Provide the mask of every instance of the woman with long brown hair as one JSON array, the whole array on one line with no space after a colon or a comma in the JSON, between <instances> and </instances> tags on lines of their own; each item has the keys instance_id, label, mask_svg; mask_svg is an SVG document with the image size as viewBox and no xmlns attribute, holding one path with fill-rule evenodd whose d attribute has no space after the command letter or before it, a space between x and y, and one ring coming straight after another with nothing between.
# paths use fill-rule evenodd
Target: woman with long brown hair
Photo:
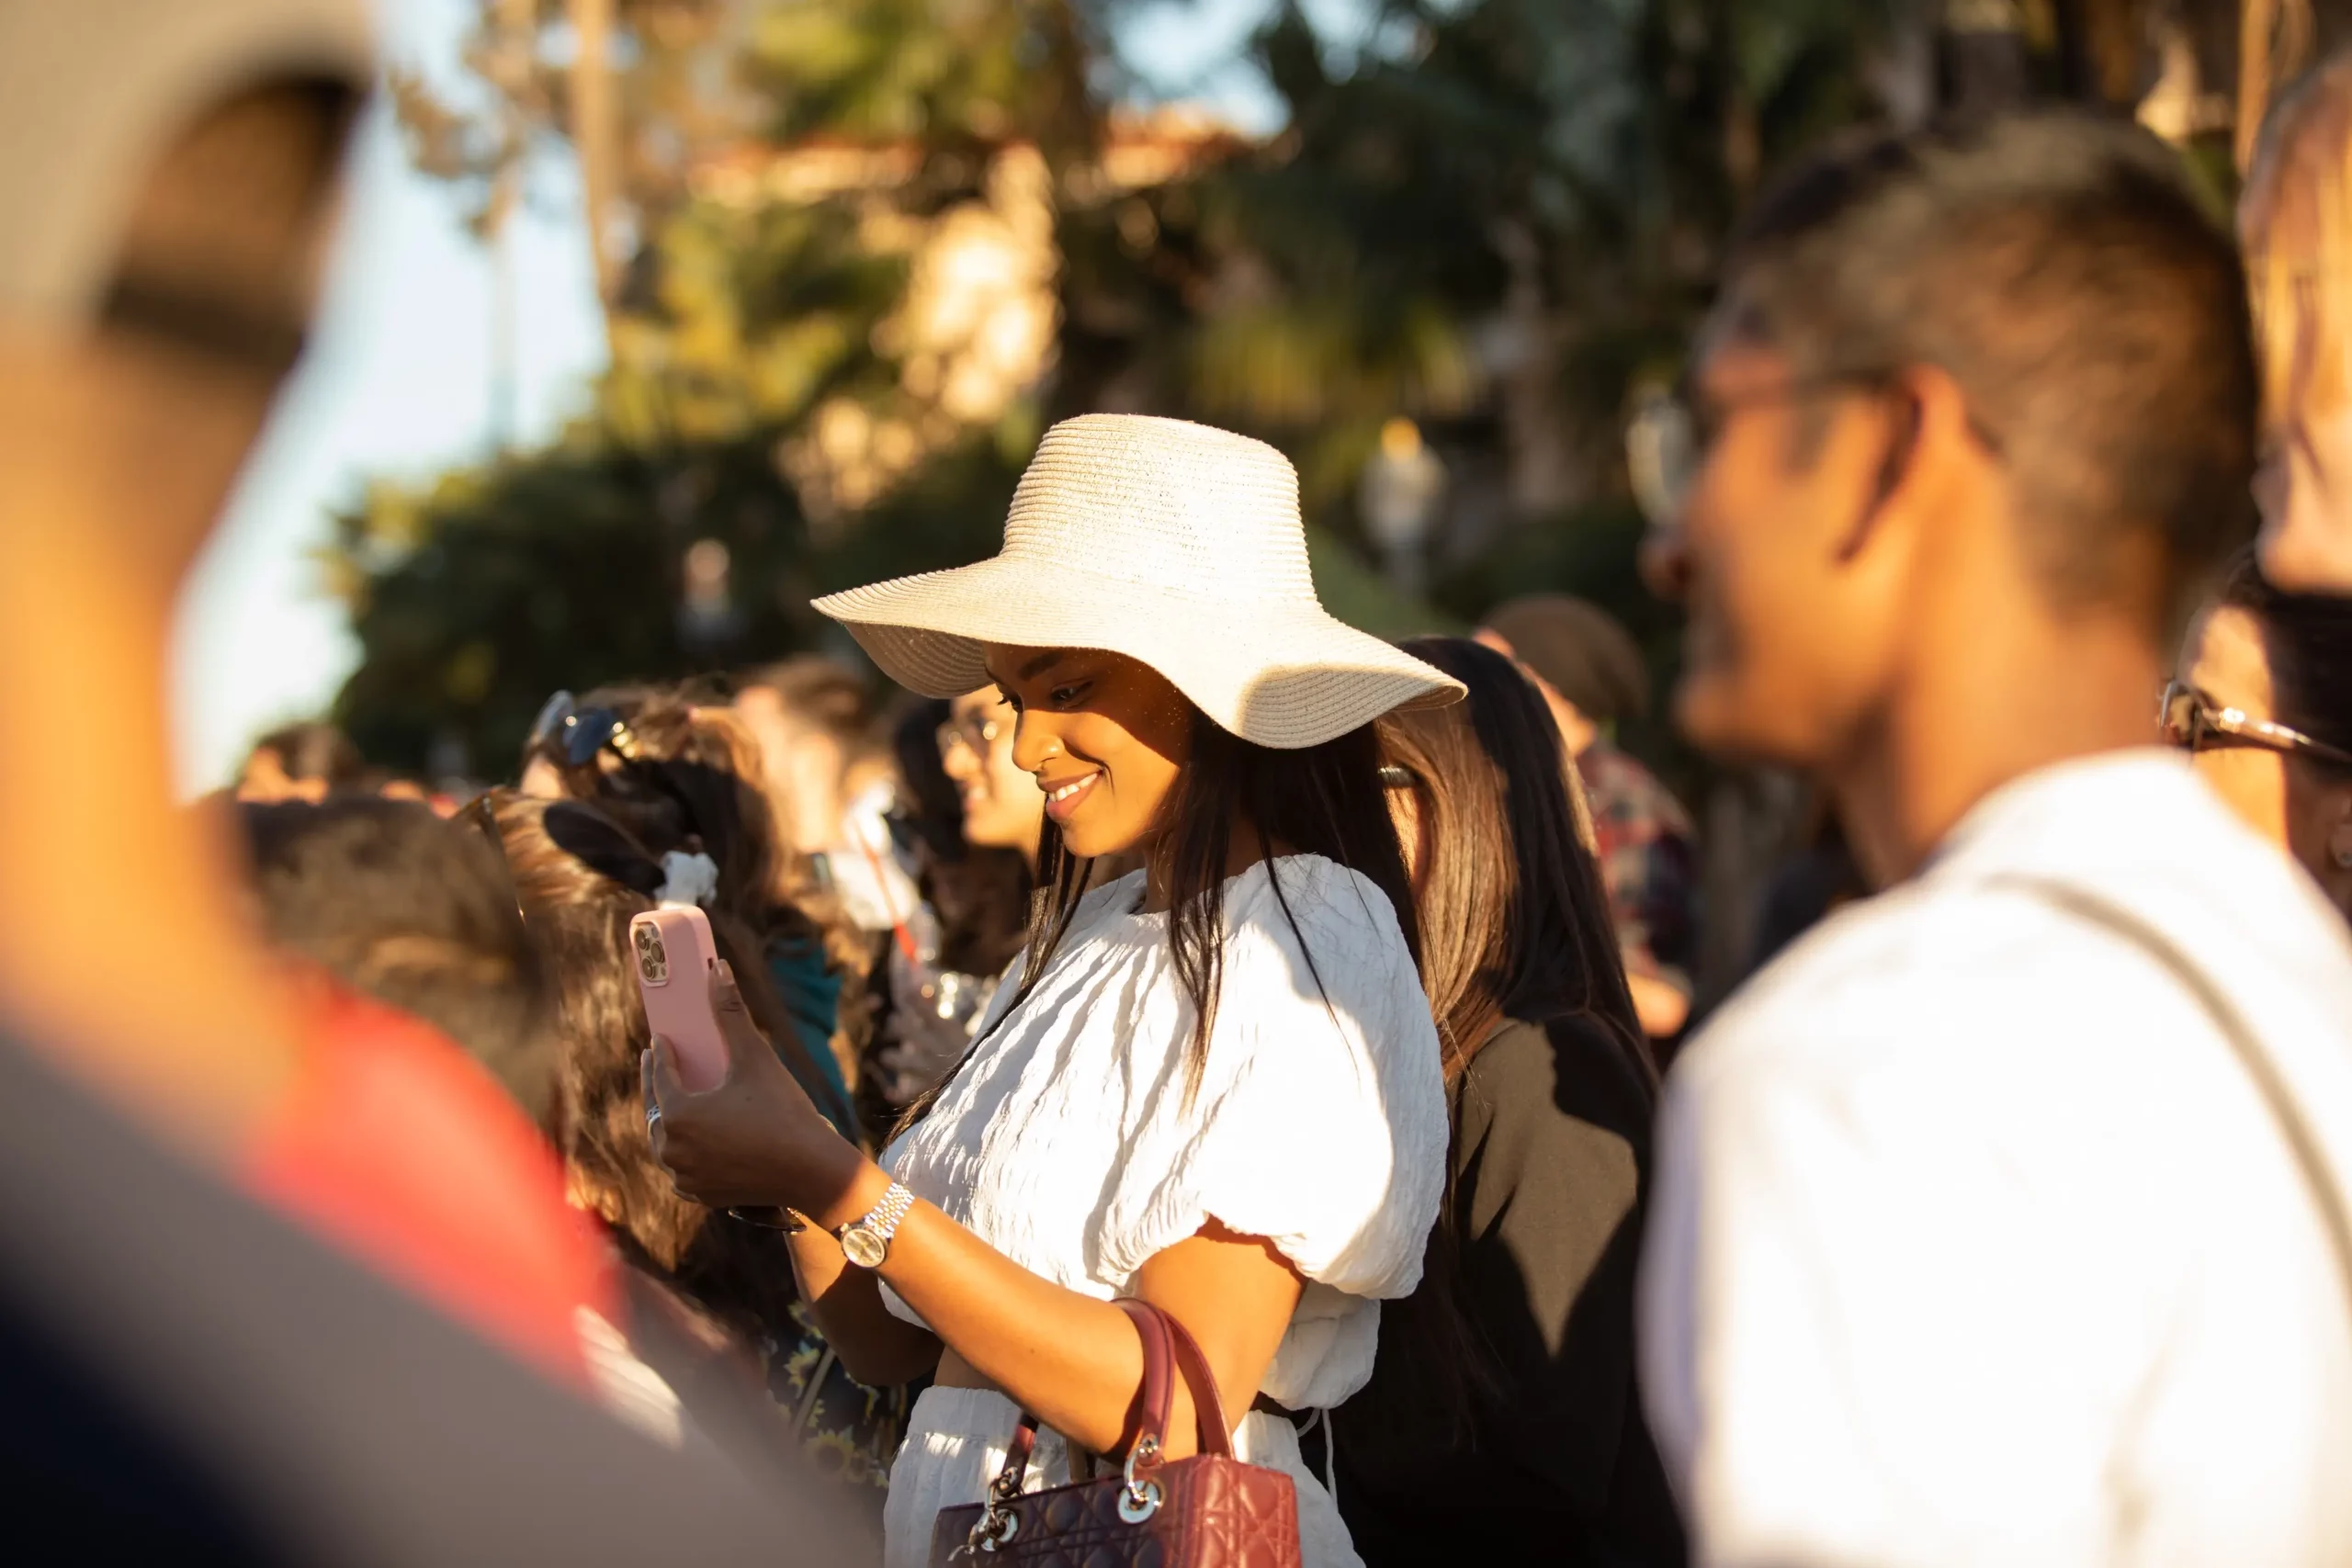
<instances>
[{"instance_id":1,"label":"woman with long brown hair","mask_svg":"<svg viewBox=\"0 0 2352 1568\"><path fill-rule=\"evenodd\" d=\"M1371 1566L1499 1562L1664 1563L1681 1560L1682 1541L1635 1393L1633 1294L1657 1077L1626 985L1597 865L1577 835L1567 754L1540 695L1507 658L1467 639L1429 637L1405 643L1406 651L1463 682L1470 695L1457 707L1391 715L1378 726L1423 934L1423 976L1437 1018L1453 1129L1445 1163L1448 1190L1419 1289L1385 1320L1372 1383L1332 1416L1340 1509Z\"/></svg>"},{"instance_id":2,"label":"woman with long brown hair","mask_svg":"<svg viewBox=\"0 0 2352 1568\"><path fill-rule=\"evenodd\" d=\"M853 1366L888 1381L935 1369L893 1474L886 1520L888 1568L921 1568L943 1509L982 1502L1025 1410L1046 1427L1025 1470L1040 1483L1067 1479L1078 1454L1125 1451L1146 1360L1137 1328L1114 1298L1137 1297L1180 1322L1203 1348L1241 1458L1291 1477L1306 1568L1351 1568L1358 1560L1333 1504L1303 1463L1295 1427L1257 1402L1324 1408L1351 1394L1370 1373L1382 1302L1411 1291L1438 1203L1444 1131L1438 1043L1418 976L1411 897L1382 786L1373 720L1399 706L1456 699L1453 679L1329 617L1314 596L1291 465L1261 443L1178 421L1095 414L1050 431L1018 489L996 558L822 600L901 685L943 697L993 682L1018 715L1011 755L1048 795L1036 917L1018 979L1001 987L974 1050L876 1165L831 1135L761 1047L723 983L714 998L733 1052L728 1082L704 1094L684 1092L662 1044L647 1055L657 1149L684 1189L715 1203L783 1203L808 1216L792 1251L824 1325ZM1193 1400L1175 1397L1165 1457L1194 1451ZM1126 852L1146 868L1089 892L1095 859Z\"/></svg>"},{"instance_id":3,"label":"woman with long brown hair","mask_svg":"<svg viewBox=\"0 0 2352 1568\"><path fill-rule=\"evenodd\" d=\"M778 1431L796 1437L819 1469L876 1495L905 1428L908 1397L904 1389L855 1384L807 1317L788 1260L774 1231L718 1212L679 1194L652 1155L639 1092L639 1060L650 1038L629 954L629 921L655 907L675 874L609 815L584 803L500 793L488 796L531 942L557 998L558 1080L551 1133L564 1161L571 1201L603 1219L626 1262L669 1291L752 1354L771 1398L787 1414ZM742 978L745 1007L775 1038L789 1028L760 966L757 936L720 907L707 911L716 948Z\"/></svg>"},{"instance_id":4,"label":"woman with long brown hair","mask_svg":"<svg viewBox=\"0 0 2352 1568\"><path fill-rule=\"evenodd\" d=\"M680 891L710 910L726 912L756 940L753 949L791 1027L772 1035L777 1052L829 1120L851 1137L862 1135L854 1099L855 1067L871 1010L864 1000L868 953L861 937L823 893L808 859L786 844L763 780L760 747L731 709L696 701L691 688L625 685L550 697L525 749L525 793L585 801L603 810L664 864L688 880Z\"/></svg>"}]
</instances>

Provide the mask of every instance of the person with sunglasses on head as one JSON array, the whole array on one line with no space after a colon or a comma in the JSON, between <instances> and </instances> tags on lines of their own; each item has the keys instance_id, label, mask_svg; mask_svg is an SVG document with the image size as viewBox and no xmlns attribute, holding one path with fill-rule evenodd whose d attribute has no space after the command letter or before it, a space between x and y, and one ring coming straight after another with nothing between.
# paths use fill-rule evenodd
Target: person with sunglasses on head
<instances>
[{"instance_id":1,"label":"person with sunglasses on head","mask_svg":"<svg viewBox=\"0 0 2352 1568\"><path fill-rule=\"evenodd\" d=\"M633 685L552 694L526 742L523 794L590 802L622 822L655 856L697 880L702 899L757 935L775 993L791 1027L773 1032L779 1055L835 1124L854 1137L862 1135L852 1084L860 1019L843 1017L844 977L863 980L867 959L858 940L815 883L807 860L782 842L763 784L761 754L730 709L696 704L684 689Z\"/></svg>"},{"instance_id":2,"label":"person with sunglasses on head","mask_svg":"<svg viewBox=\"0 0 2352 1568\"><path fill-rule=\"evenodd\" d=\"M1163 1450L1129 1446L1147 1343L1114 1298L1137 1297L1170 1314L1200 1343L1240 1458L1289 1476L1306 1568L1348 1568L1359 1561L1329 1493L1306 1469L1291 1412L1338 1404L1370 1377L1383 1301L1412 1291L1439 1201L1446 1134L1439 1043L1419 976L1413 904L1384 788L1373 721L1395 708L1457 700L1453 678L1331 618L1314 595L1293 467L1263 443L1178 420L1091 414L1054 426L1023 477L995 558L820 600L900 685L943 696L993 683L1016 713L1011 756L1047 795L1036 914L1018 980L1001 988L973 1050L876 1163L831 1134L747 1029L723 984L716 1002L732 1028L730 1077L708 1093L684 1092L664 1043L646 1055L657 1152L684 1190L712 1203L780 1203L808 1217L792 1251L823 1325L854 1371L886 1383L933 1371L892 1476L885 1523L888 1568L921 1568L942 1509L982 1503L1014 1450L1031 1485L1071 1481L1081 1454L1127 1453L1127 1500L1148 1517L1159 1491L1135 1469L1194 1452L1193 1393L1177 1393ZM1145 868L1089 892L1095 861L1132 851ZM1024 1410L1046 1429L1031 1450L1012 1449Z\"/></svg>"},{"instance_id":3,"label":"person with sunglasses on head","mask_svg":"<svg viewBox=\"0 0 2352 1568\"><path fill-rule=\"evenodd\" d=\"M562 1156L571 1201L607 1226L622 1264L629 1314L598 1348L625 1373L637 1357L653 1366L629 1381L651 1404L651 1425L673 1443L697 1426L755 1453L788 1446L804 1453L811 1470L842 1483L842 1503L878 1529L881 1487L905 1427L909 1391L855 1384L814 1325L766 1214L718 1213L679 1195L652 1157L639 1086L639 1058L650 1036L630 938L630 919L681 897L677 871L595 805L496 791L481 798L554 1001L548 1055L554 1104L544 1124ZM785 1027L779 1005L762 980L757 936L721 908L708 915L714 948L742 979L745 1008L772 1039ZM745 1421L746 1391L765 1396L754 1419Z\"/></svg>"},{"instance_id":4,"label":"person with sunglasses on head","mask_svg":"<svg viewBox=\"0 0 2352 1568\"><path fill-rule=\"evenodd\" d=\"M2212 600L2193 621L2163 697L2161 719L2165 740L2191 752L2201 778L2253 829L2301 863L2337 909L2352 919L2352 599L2285 592L2269 583L2251 550L2235 558Z\"/></svg>"},{"instance_id":5,"label":"person with sunglasses on head","mask_svg":"<svg viewBox=\"0 0 2352 1568\"><path fill-rule=\"evenodd\" d=\"M2136 127L2028 112L1844 140L1786 173L1742 222L1697 349L1672 564L1690 615L1678 720L1710 752L1803 770L1826 788L1878 896L1847 906L1790 946L1712 1018L1668 1075L1640 1306L1645 1400L1701 1562L1731 1564L2079 1562L2342 1564L2352 1544L2352 932L2295 864L2235 818L2184 755L2156 747L2149 714L2187 611L2250 534L2258 390L2243 267L2173 151Z\"/></svg>"}]
</instances>

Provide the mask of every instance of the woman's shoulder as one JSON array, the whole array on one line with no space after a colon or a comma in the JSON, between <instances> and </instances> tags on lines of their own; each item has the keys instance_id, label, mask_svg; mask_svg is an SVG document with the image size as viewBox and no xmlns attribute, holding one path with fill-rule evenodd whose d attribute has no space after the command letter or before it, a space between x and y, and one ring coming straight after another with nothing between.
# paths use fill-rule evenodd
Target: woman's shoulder
<instances>
[{"instance_id":1,"label":"woman's shoulder","mask_svg":"<svg viewBox=\"0 0 2352 1568\"><path fill-rule=\"evenodd\" d=\"M1465 1146L1493 1135L1539 1147L1598 1137L1624 1144L1645 1163L1654 1112L1654 1091L1629 1047L1598 1019L1575 1014L1540 1023L1508 1020L1471 1058L1458 1091Z\"/></svg>"},{"instance_id":2,"label":"woman's shoulder","mask_svg":"<svg viewBox=\"0 0 2352 1568\"><path fill-rule=\"evenodd\" d=\"M1368 875L1317 854L1291 854L1262 861L1235 879L1227 891L1227 924L1233 932L1262 932L1287 947L1303 936L1313 949L1328 939L1380 954L1383 962L1407 949L1391 898Z\"/></svg>"}]
</instances>

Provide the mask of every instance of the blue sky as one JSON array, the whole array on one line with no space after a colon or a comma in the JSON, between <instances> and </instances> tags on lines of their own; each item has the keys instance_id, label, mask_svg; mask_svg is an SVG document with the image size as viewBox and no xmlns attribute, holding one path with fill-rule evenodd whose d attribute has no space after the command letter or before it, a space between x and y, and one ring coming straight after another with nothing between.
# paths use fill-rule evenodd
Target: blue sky
<instances>
[{"instance_id":1,"label":"blue sky","mask_svg":"<svg viewBox=\"0 0 2352 1568\"><path fill-rule=\"evenodd\" d=\"M495 258L463 232L453 194L408 169L387 104L379 99L365 120L354 155L352 188L312 350L250 467L181 607L173 673L181 786L191 793L225 782L254 736L273 724L319 712L332 698L357 658L340 604L325 594L314 554L331 535L330 511L355 502L368 477L415 479L488 453L493 438L491 334ZM530 205L514 229L510 261L518 280L516 440L525 446L547 439L585 396L586 381L602 367L603 344L579 211L576 173L560 148L538 158ZM1159 96L1201 99L1252 130L1275 129L1281 109L1263 82L1235 55L1270 0L1164 0L1134 12L1118 37L1121 54ZM384 55L447 85L461 85L458 51L475 6L471 0L378 0ZM1363 0L1322 0L1306 7L1330 37L1341 37Z\"/></svg>"}]
</instances>

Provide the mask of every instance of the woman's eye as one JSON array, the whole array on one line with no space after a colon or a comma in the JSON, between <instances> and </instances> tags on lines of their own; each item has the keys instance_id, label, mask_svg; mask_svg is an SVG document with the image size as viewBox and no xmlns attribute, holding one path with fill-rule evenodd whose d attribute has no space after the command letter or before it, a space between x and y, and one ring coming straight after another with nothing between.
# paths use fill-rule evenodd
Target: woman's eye
<instances>
[{"instance_id":1,"label":"woman's eye","mask_svg":"<svg viewBox=\"0 0 2352 1568\"><path fill-rule=\"evenodd\" d=\"M1074 705L1083 697L1087 688L1085 683L1081 682L1055 687L1047 693L1049 702L1057 707L1067 707Z\"/></svg>"}]
</instances>

